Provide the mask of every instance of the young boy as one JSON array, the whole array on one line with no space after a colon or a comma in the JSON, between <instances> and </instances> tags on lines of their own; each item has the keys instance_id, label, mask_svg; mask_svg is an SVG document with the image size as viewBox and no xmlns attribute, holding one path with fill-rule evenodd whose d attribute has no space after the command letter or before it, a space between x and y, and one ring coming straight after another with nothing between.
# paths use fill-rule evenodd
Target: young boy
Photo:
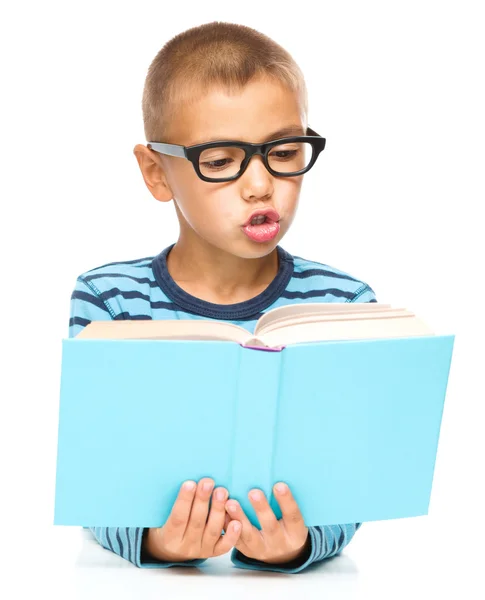
<instances>
[{"instance_id":1,"label":"young boy","mask_svg":"<svg viewBox=\"0 0 485 600\"><path fill-rule=\"evenodd\" d=\"M128 319L218 319L240 325L253 332L257 319L269 309L297 302L376 302L375 294L367 284L333 267L291 255L278 245L295 217L304 172L311 168L326 142L307 125L307 93L302 73L288 52L263 34L243 25L215 22L187 30L171 39L156 56L148 70L143 97L143 113L147 146L137 144L133 150L145 182L153 197L162 203L173 200L180 227L178 240L154 257L111 263L80 274L71 301L70 338L93 320ZM208 477L196 482L184 482L167 522L159 529L91 527L98 543L140 567L192 566L233 549L231 559L237 567L295 573L316 562L339 553L350 542L360 523L306 527L289 487L275 481L274 493L283 514L278 522L263 493L253 490L248 494L262 528L254 528L230 493ZM282 140L273 145L260 148L251 145Z\"/></svg>"}]
</instances>

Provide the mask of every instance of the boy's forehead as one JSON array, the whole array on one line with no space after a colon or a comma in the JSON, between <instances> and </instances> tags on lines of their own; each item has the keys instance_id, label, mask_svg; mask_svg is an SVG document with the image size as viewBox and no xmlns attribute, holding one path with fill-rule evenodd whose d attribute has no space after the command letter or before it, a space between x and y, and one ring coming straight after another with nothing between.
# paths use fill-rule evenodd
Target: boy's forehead
<instances>
[{"instance_id":1,"label":"boy's forehead","mask_svg":"<svg viewBox=\"0 0 485 600\"><path fill-rule=\"evenodd\" d=\"M215 88L197 98L188 105L179 105L173 120L173 132L184 145L194 145L210 141L237 140L252 142L263 142L293 135L304 135L306 131L306 120L299 95L294 91L277 84L273 85L261 82L254 82L245 86L241 91L231 93L221 88Z\"/></svg>"},{"instance_id":2,"label":"boy's forehead","mask_svg":"<svg viewBox=\"0 0 485 600\"><path fill-rule=\"evenodd\" d=\"M198 138L192 137L189 145L193 145L216 141L229 141L234 140L260 142L262 143L284 137L303 135L306 133L302 124L291 124L293 125L283 126L276 130L266 134L262 140L260 135L256 141L255 136L255 132L248 131L238 134L235 133L231 135L227 130L223 133L214 133L205 135L203 134L198 136Z\"/></svg>"}]
</instances>

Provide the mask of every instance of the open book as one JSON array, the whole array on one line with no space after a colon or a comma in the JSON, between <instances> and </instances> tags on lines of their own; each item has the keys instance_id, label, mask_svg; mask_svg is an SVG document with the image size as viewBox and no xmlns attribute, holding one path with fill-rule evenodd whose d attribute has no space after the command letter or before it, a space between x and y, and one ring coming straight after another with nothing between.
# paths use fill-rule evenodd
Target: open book
<instances>
[{"instance_id":1,"label":"open book","mask_svg":"<svg viewBox=\"0 0 485 600\"><path fill-rule=\"evenodd\" d=\"M236 342L246 347L258 348L279 349L289 344L329 340L384 338L429 335L433 334L430 328L410 311L403 308L393 308L387 304L371 303L361 304L339 303L304 303L278 307L267 312L258 320L253 334L242 327L221 321L193 319L187 320L157 320L95 321L86 326L76 337L80 338L115 339L137 339L208 340L231 341Z\"/></svg>"},{"instance_id":2,"label":"open book","mask_svg":"<svg viewBox=\"0 0 485 600\"><path fill-rule=\"evenodd\" d=\"M102 321L89 323L76 337L63 340L56 489L55 524L68 525L132 527L159 527L167 520L182 481L210 476L238 500L253 525L260 525L247 495L253 487L264 491L278 519L282 515L271 490L278 480L289 483L308 526L338 524L427 515L454 336L435 334L410 311L385 304L313 303L277 307L261 316L254 333L222 321L208 320Z\"/></svg>"}]
</instances>

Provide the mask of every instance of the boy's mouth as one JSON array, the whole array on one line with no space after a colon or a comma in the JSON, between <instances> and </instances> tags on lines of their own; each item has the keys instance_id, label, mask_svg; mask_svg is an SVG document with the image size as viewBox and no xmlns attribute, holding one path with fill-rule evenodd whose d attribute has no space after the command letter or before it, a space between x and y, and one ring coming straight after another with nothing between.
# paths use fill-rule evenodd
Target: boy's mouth
<instances>
[{"instance_id":1,"label":"boy's mouth","mask_svg":"<svg viewBox=\"0 0 485 600\"><path fill-rule=\"evenodd\" d=\"M278 213L274 209L268 208L266 209L260 209L253 212L243 225L243 227L250 225L257 225L265 223L274 223L279 221L280 217Z\"/></svg>"},{"instance_id":2,"label":"boy's mouth","mask_svg":"<svg viewBox=\"0 0 485 600\"><path fill-rule=\"evenodd\" d=\"M253 212L242 227L242 229L248 238L255 242L263 243L264 242L268 242L277 236L280 230L280 226L279 222L280 218L279 214L273 209L267 208L269 209L261 209Z\"/></svg>"}]
</instances>

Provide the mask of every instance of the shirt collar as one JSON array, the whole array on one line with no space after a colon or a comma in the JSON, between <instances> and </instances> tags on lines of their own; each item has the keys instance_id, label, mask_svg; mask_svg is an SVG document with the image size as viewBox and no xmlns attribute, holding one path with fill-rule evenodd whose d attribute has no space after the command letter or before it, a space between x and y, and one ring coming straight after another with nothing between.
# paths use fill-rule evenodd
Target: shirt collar
<instances>
[{"instance_id":1,"label":"shirt collar","mask_svg":"<svg viewBox=\"0 0 485 600\"><path fill-rule=\"evenodd\" d=\"M293 274L294 263L292 255L277 245L278 261L278 271L274 279L264 291L251 299L238 303L227 305L216 304L198 298L184 291L172 278L167 267L167 256L176 243L172 243L152 260L152 267L155 279L166 296L183 311L219 320L248 320L252 317L257 318L258 313L272 305L281 295L286 288Z\"/></svg>"}]
</instances>

